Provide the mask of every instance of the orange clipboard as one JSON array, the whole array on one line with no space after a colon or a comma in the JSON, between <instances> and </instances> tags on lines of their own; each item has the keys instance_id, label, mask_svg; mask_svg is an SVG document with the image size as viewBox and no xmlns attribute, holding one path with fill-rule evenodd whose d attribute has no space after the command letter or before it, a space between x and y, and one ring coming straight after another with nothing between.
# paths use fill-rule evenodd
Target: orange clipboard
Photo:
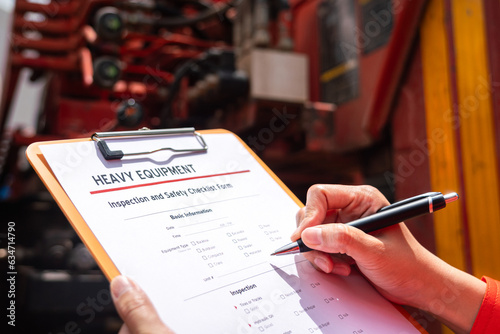
<instances>
[{"instance_id":1,"label":"orange clipboard","mask_svg":"<svg viewBox=\"0 0 500 334\"><path fill-rule=\"evenodd\" d=\"M110 281L116 276L120 275L120 272L81 215L57 179L45 158L41 150L41 146L46 145L80 142L95 140L99 143L101 138L84 138L82 139L74 139L39 142L31 144L26 151L26 155L30 163L56 202L81 240L85 245L108 280ZM195 131L192 127L184 129L168 129L169 133L174 134L179 134L175 131L181 130L182 133L192 133L200 136L214 134L232 134L251 155L273 179L299 207L303 207L303 204L292 192L261 159L246 144L243 140L228 130L220 129ZM393 304L396 309L421 333L428 333L415 319L413 319L403 307ZM146 131L153 131L153 136L155 130L139 130L137 131L126 131L132 136L141 136L146 135ZM107 147L102 148L98 146L104 156ZM106 133L109 137L113 137L117 133ZM137 154L147 154L153 152L141 152ZM102 133L103 137L107 137Z\"/></svg>"},{"instance_id":2,"label":"orange clipboard","mask_svg":"<svg viewBox=\"0 0 500 334\"><path fill-rule=\"evenodd\" d=\"M61 143L67 143L83 141L89 141L92 139L74 139L53 141L39 142L29 145L26 151L26 155L28 160L68 220L71 225L78 235L80 239L91 253L98 265L109 281L116 276L120 275L118 270L81 215L58 181L41 151L39 146Z\"/></svg>"},{"instance_id":3,"label":"orange clipboard","mask_svg":"<svg viewBox=\"0 0 500 334\"><path fill-rule=\"evenodd\" d=\"M74 139L40 142L34 143L29 146L26 151L26 155L30 163L54 199L82 241L90 252L102 271L109 281L121 274L104 249L58 181L43 155L39 146L46 145L87 141L91 141L93 138L84 138L82 139ZM233 134L243 146L267 172L301 208L304 204L296 197L265 163L251 150L242 139ZM215 129L213 130L206 130L196 131L199 135L210 134L227 133L232 134L232 132L222 129ZM147 133L143 130L139 130L138 132L132 131L138 135L142 136ZM170 129L172 133L178 134L180 129ZM193 128L186 128L184 132L194 132ZM110 137L117 133L109 133Z\"/></svg>"}]
</instances>

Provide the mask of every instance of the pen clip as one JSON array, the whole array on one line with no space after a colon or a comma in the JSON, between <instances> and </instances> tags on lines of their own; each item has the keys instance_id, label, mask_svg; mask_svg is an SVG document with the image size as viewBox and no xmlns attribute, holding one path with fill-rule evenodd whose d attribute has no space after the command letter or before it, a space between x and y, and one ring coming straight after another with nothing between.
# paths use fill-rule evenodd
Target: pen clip
<instances>
[{"instance_id":1,"label":"pen clip","mask_svg":"<svg viewBox=\"0 0 500 334\"><path fill-rule=\"evenodd\" d=\"M430 192L422 194L413 197L396 202L387 206L383 207L376 212L381 212L410 203L424 198L432 197L438 195L442 195L442 193L438 192Z\"/></svg>"}]
</instances>

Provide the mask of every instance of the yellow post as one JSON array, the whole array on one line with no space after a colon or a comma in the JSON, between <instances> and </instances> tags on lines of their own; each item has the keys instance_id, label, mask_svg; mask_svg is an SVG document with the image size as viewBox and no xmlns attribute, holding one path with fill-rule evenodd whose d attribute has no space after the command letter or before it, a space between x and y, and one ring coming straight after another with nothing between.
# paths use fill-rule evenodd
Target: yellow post
<instances>
[{"instance_id":1,"label":"yellow post","mask_svg":"<svg viewBox=\"0 0 500 334\"><path fill-rule=\"evenodd\" d=\"M473 273L477 276L487 275L500 278L500 203L499 184L495 145L494 122L492 108L491 85L490 87L483 4L482 0L451 0L453 27L453 39L455 50L456 80L458 99L458 121L455 125L459 130L460 134L464 180L465 200L469 230L470 248Z\"/></svg>"},{"instance_id":2,"label":"yellow post","mask_svg":"<svg viewBox=\"0 0 500 334\"><path fill-rule=\"evenodd\" d=\"M421 48L425 106L430 175L432 191L456 191L460 194L460 185L458 149L454 124L448 116L453 113L452 104L452 95L450 85L450 66L447 34L446 30L444 0L433 0L428 3L421 25ZM451 204L447 209L434 213L434 226L437 255L447 262L458 268L465 270L466 266L464 250L462 211L463 200Z\"/></svg>"}]
</instances>

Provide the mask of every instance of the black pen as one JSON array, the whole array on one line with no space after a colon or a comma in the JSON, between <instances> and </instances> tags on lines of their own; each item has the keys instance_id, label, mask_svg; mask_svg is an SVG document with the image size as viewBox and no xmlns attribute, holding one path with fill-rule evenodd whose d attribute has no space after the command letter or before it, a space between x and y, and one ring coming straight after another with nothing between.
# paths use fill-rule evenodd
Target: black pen
<instances>
[{"instance_id":1,"label":"black pen","mask_svg":"<svg viewBox=\"0 0 500 334\"><path fill-rule=\"evenodd\" d=\"M382 208L372 215L355 220L346 224L360 229L366 233L368 233L399 223L411 218L430 213L445 208L447 203L453 202L458 199L458 194L454 192L444 195L439 192L430 192L397 202L388 206ZM280 255L293 254L311 251L313 250L305 245L301 239L281 247L270 255Z\"/></svg>"}]
</instances>

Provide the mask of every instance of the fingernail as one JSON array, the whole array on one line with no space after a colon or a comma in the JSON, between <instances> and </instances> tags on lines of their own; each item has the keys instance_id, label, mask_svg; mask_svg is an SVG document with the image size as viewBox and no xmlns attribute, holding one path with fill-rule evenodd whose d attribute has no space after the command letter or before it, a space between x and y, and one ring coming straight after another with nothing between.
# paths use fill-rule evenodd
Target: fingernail
<instances>
[{"instance_id":1,"label":"fingernail","mask_svg":"<svg viewBox=\"0 0 500 334\"><path fill-rule=\"evenodd\" d=\"M307 240L307 244L314 245L321 245L322 243L322 228L312 227L308 228L303 231L301 236L303 240L305 239Z\"/></svg>"},{"instance_id":2,"label":"fingernail","mask_svg":"<svg viewBox=\"0 0 500 334\"><path fill-rule=\"evenodd\" d=\"M319 268L326 273L330 272L329 271L328 264L323 258L319 257L318 257L314 259L314 264Z\"/></svg>"},{"instance_id":3,"label":"fingernail","mask_svg":"<svg viewBox=\"0 0 500 334\"><path fill-rule=\"evenodd\" d=\"M124 276L117 276L112 280L110 288L114 298L117 299L126 292L131 289L132 289L132 285L130 281Z\"/></svg>"},{"instance_id":4,"label":"fingernail","mask_svg":"<svg viewBox=\"0 0 500 334\"><path fill-rule=\"evenodd\" d=\"M332 268L332 273L342 276L348 276L350 273L350 267L347 267L343 265L334 265L333 270Z\"/></svg>"}]
</instances>

